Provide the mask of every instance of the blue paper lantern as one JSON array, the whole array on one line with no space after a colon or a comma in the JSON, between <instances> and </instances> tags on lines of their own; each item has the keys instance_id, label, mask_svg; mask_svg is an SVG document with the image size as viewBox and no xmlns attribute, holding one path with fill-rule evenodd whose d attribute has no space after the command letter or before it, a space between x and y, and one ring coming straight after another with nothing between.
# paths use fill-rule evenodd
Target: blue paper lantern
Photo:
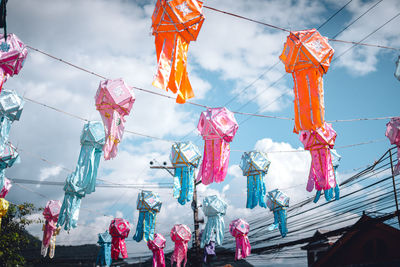
<instances>
[{"instance_id":1,"label":"blue paper lantern","mask_svg":"<svg viewBox=\"0 0 400 267\"><path fill-rule=\"evenodd\" d=\"M225 225L223 217L226 214L227 206L226 202L219 197L215 195L211 196L208 196L203 199L203 204L202 209L205 216L207 216L207 221L201 240L201 246L202 248L206 245L210 243L210 241L215 240L216 244L221 245L223 241L224 237L224 231Z\"/></svg>"},{"instance_id":2,"label":"blue paper lantern","mask_svg":"<svg viewBox=\"0 0 400 267\"><path fill-rule=\"evenodd\" d=\"M201 156L199 149L193 143L189 141L190 142L183 142L175 143L172 145L170 157L171 162L175 169L174 178L173 197L178 199L178 201L182 206L187 202L192 201L193 196L195 175L195 170L198 166L200 162Z\"/></svg>"},{"instance_id":3,"label":"blue paper lantern","mask_svg":"<svg viewBox=\"0 0 400 267\"><path fill-rule=\"evenodd\" d=\"M108 231L103 232L105 233L99 233L98 236L98 242L97 242L100 246L100 248L96 262L96 265L104 266L111 266L112 262L111 253L111 246L112 238Z\"/></svg>"},{"instance_id":4,"label":"blue paper lantern","mask_svg":"<svg viewBox=\"0 0 400 267\"><path fill-rule=\"evenodd\" d=\"M286 210L289 206L289 202L290 198L285 194L281 191L277 189L276 189L269 192L268 191L267 198L267 205L269 209L273 212L274 216L274 223L267 228L271 231L279 228L282 237L285 237L288 231L287 224L287 215Z\"/></svg>"},{"instance_id":5,"label":"blue paper lantern","mask_svg":"<svg viewBox=\"0 0 400 267\"><path fill-rule=\"evenodd\" d=\"M249 152L244 152L241 159L240 166L243 172L243 176L247 176L247 199L246 208L252 209L258 205L262 207L266 208L265 198L266 192L265 180L265 176L268 172L270 164L271 163L268 159L266 153L257 151L251 151Z\"/></svg>"},{"instance_id":6,"label":"blue paper lantern","mask_svg":"<svg viewBox=\"0 0 400 267\"><path fill-rule=\"evenodd\" d=\"M137 208L139 211L139 217L137 226L135 234L133 238L135 241L139 242L144 239L146 242L154 239L155 228L156 220L156 215L161 209L162 203L160 199L159 195L151 191L141 191L138 195L137 204Z\"/></svg>"},{"instance_id":7,"label":"blue paper lantern","mask_svg":"<svg viewBox=\"0 0 400 267\"><path fill-rule=\"evenodd\" d=\"M74 172L68 176L64 187L65 195L57 225L61 226L65 224L64 229L69 230L76 227L79 214L80 205L82 197L95 191L96 180L98 168L102 152L102 147L105 141L105 136L103 124L98 121L85 123L81 136L81 149L77 165Z\"/></svg>"}]
</instances>

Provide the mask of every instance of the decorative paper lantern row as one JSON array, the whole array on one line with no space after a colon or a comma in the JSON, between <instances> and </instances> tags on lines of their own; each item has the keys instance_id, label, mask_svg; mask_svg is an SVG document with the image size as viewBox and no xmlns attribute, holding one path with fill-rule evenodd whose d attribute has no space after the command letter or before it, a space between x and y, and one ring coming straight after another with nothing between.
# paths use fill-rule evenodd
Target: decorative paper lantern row
<instances>
[{"instance_id":1,"label":"decorative paper lantern row","mask_svg":"<svg viewBox=\"0 0 400 267\"><path fill-rule=\"evenodd\" d=\"M274 230L278 228L280 232L282 237L285 237L288 231L287 226L287 219L286 208L289 207L289 197L281 191L277 189L268 192L267 197L267 205L270 210L274 213L274 222L269 228L270 231Z\"/></svg>"},{"instance_id":2,"label":"decorative paper lantern row","mask_svg":"<svg viewBox=\"0 0 400 267\"><path fill-rule=\"evenodd\" d=\"M286 72L292 73L294 81L294 93L295 97L294 104L295 123L294 132L298 133L301 130L315 130L324 125L324 103L323 82L322 75L327 72L334 53L333 49L329 44L327 38L320 35L316 29L290 32L280 58L285 65Z\"/></svg>"},{"instance_id":3,"label":"decorative paper lantern row","mask_svg":"<svg viewBox=\"0 0 400 267\"><path fill-rule=\"evenodd\" d=\"M171 256L171 267L174 262L176 262L176 267L180 267L183 261L183 266L185 266L187 261L188 242L191 240L191 232L190 228L186 225L182 224L175 224L171 230L170 235L171 238L175 245L173 254Z\"/></svg>"},{"instance_id":4,"label":"decorative paper lantern row","mask_svg":"<svg viewBox=\"0 0 400 267\"><path fill-rule=\"evenodd\" d=\"M60 226L64 225L64 230L69 230L76 227L79 215L79 211L82 197L95 191L97 172L105 139L103 124L98 121L93 121L85 124L80 137L81 149L77 165L75 171L68 176L64 188L65 194L60 213L59 219L57 225Z\"/></svg>"},{"instance_id":5,"label":"decorative paper lantern row","mask_svg":"<svg viewBox=\"0 0 400 267\"><path fill-rule=\"evenodd\" d=\"M109 232L112 237L111 255L112 259L117 260L120 253L121 253L122 258L126 258L128 257L125 240L128 236L130 231L130 225L128 221L124 219L120 218L117 218L113 219L109 227Z\"/></svg>"},{"instance_id":6,"label":"decorative paper lantern row","mask_svg":"<svg viewBox=\"0 0 400 267\"><path fill-rule=\"evenodd\" d=\"M332 125L325 122L323 126L315 130L307 131L302 131L300 134L300 140L303 144L305 149L310 151L312 160L309 177L306 189L311 192L315 186L317 192L314 200L315 204L319 199L322 190L324 190L325 197L327 201L331 200L333 197L333 190L339 194L339 188L337 185L333 168L330 149L332 149L334 145L336 137L336 133L331 126Z\"/></svg>"},{"instance_id":7,"label":"decorative paper lantern row","mask_svg":"<svg viewBox=\"0 0 400 267\"><path fill-rule=\"evenodd\" d=\"M118 143L122 140L125 122L125 116L129 115L135 100L135 96L133 90L121 79L117 79L115 80L109 80L101 81L95 97L96 105L96 109L99 111L103 121L106 137L105 144L103 148L105 161L114 158L117 154L117 149Z\"/></svg>"},{"instance_id":8,"label":"decorative paper lantern row","mask_svg":"<svg viewBox=\"0 0 400 267\"><path fill-rule=\"evenodd\" d=\"M153 81L154 86L164 90L168 89L177 94L176 103L185 103L186 99L194 97L191 85L189 81L187 70L187 54L190 41L196 40L204 20L202 9L203 1L191 0L157 0L155 8L152 17L152 34L155 35L155 42L157 57L158 69Z\"/></svg>"},{"instance_id":9,"label":"decorative paper lantern row","mask_svg":"<svg viewBox=\"0 0 400 267\"><path fill-rule=\"evenodd\" d=\"M231 222L229 226L229 230L232 236L235 237L236 243L236 245L235 260L239 260L245 258L251 254L251 247L250 242L247 236L249 232L250 227L249 225L245 220L241 219L236 219Z\"/></svg>"},{"instance_id":10,"label":"decorative paper lantern row","mask_svg":"<svg viewBox=\"0 0 400 267\"><path fill-rule=\"evenodd\" d=\"M164 251L163 249L165 248L166 240L164 236L158 233L156 233L153 240L149 240L147 243L148 248L153 252L153 267L165 267L165 260Z\"/></svg>"},{"instance_id":11,"label":"decorative paper lantern row","mask_svg":"<svg viewBox=\"0 0 400 267\"><path fill-rule=\"evenodd\" d=\"M111 246L112 238L108 231L103 232L105 233L99 233L98 236L98 242L96 242L100 245L100 249L97 257L96 264L97 265L103 266L104 265L109 266L112 264L111 251Z\"/></svg>"},{"instance_id":12,"label":"decorative paper lantern row","mask_svg":"<svg viewBox=\"0 0 400 267\"><path fill-rule=\"evenodd\" d=\"M12 185L9 179L5 178L4 179L4 184L0 192L0 198L5 198L12 186Z\"/></svg>"},{"instance_id":13,"label":"decorative paper lantern row","mask_svg":"<svg viewBox=\"0 0 400 267\"><path fill-rule=\"evenodd\" d=\"M174 180L173 197L178 199L178 201L182 206L187 202L191 202L193 197L195 174L195 170L198 166L200 162L201 156L198 148L193 143L189 141L190 142L182 142L173 144L172 146L170 158L171 162L175 169L174 176Z\"/></svg>"},{"instance_id":14,"label":"decorative paper lantern row","mask_svg":"<svg viewBox=\"0 0 400 267\"><path fill-rule=\"evenodd\" d=\"M400 82L400 56L399 56L396 62L396 69L394 75Z\"/></svg>"},{"instance_id":15,"label":"decorative paper lantern row","mask_svg":"<svg viewBox=\"0 0 400 267\"><path fill-rule=\"evenodd\" d=\"M221 198L216 195L208 196L203 199L203 205L202 207L204 215L207 216L207 222L202 236L201 243L202 248L212 240L216 240L215 241L217 245L221 245L223 241L224 237L224 231L225 225L223 217L226 213L227 205Z\"/></svg>"},{"instance_id":16,"label":"decorative paper lantern row","mask_svg":"<svg viewBox=\"0 0 400 267\"><path fill-rule=\"evenodd\" d=\"M24 60L26 59L28 52L26 47L24 43L14 34L8 34L5 41L4 34L0 34L0 43L1 41L0 50L0 93L4 83L9 77L19 73L23 66Z\"/></svg>"},{"instance_id":17,"label":"decorative paper lantern row","mask_svg":"<svg viewBox=\"0 0 400 267\"><path fill-rule=\"evenodd\" d=\"M391 144L397 146L397 155L398 161L394 169L394 173L395 175L400 174L400 117L395 117L390 120L386 125L387 126L385 135L389 139Z\"/></svg>"},{"instance_id":18,"label":"decorative paper lantern row","mask_svg":"<svg viewBox=\"0 0 400 267\"><path fill-rule=\"evenodd\" d=\"M60 229L56 226L58 219L61 207L61 202L58 200L51 200L47 202L45 209L44 207L43 215L46 221L43 227L43 236L41 248L41 254L44 258L47 254L48 248L50 247L49 257L53 259L55 252L55 247L56 237L59 233Z\"/></svg>"},{"instance_id":19,"label":"decorative paper lantern row","mask_svg":"<svg viewBox=\"0 0 400 267\"><path fill-rule=\"evenodd\" d=\"M0 228L1 226L1 220L3 216L5 216L8 210L9 204L9 202L3 198L0 198Z\"/></svg>"},{"instance_id":20,"label":"decorative paper lantern row","mask_svg":"<svg viewBox=\"0 0 400 267\"><path fill-rule=\"evenodd\" d=\"M197 179L202 181L203 184L207 185L213 182L219 183L224 181L228 169L230 152L229 144L233 139L238 128L238 124L235 119L234 114L224 107L222 108L208 108L207 111L201 113L200 119L197 127L205 142L204 147L203 159Z\"/></svg>"},{"instance_id":21,"label":"decorative paper lantern row","mask_svg":"<svg viewBox=\"0 0 400 267\"><path fill-rule=\"evenodd\" d=\"M158 194L151 191L141 191L138 195L137 204L137 208L139 211L139 217L135 235L134 235L133 239L138 242L144 239L146 242L154 239L155 228L156 220L156 215L161 209L162 203Z\"/></svg>"},{"instance_id":22,"label":"decorative paper lantern row","mask_svg":"<svg viewBox=\"0 0 400 267\"><path fill-rule=\"evenodd\" d=\"M8 142L11 125L15 120L19 120L22 113L23 107L25 102L23 100L14 90L3 90L0 95L0 188L3 188L5 179L5 168L10 167L19 160L19 156L14 146Z\"/></svg>"},{"instance_id":23,"label":"decorative paper lantern row","mask_svg":"<svg viewBox=\"0 0 400 267\"><path fill-rule=\"evenodd\" d=\"M258 205L262 207L266 208L265 195L266 195L265 176L268 172L270 164L271 163L268 159L266 153L257 151L252 151L248 152L244 152L241 159L240 166L243 172L243 176L247 176L247 199L246 208L252 209Z\"/></svg>"}]
</instances>

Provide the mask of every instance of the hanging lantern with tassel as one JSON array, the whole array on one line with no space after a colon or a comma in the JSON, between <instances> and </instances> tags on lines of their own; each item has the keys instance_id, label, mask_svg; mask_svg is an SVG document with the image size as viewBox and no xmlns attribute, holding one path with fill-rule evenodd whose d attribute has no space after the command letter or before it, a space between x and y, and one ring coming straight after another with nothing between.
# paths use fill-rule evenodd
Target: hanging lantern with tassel
<instances>
[{"instance_id":1,"label":"hanging lantern with tassel","mask_svg":"<svg viewBox=\"0 0 400 267\"><path fill-rule=\"evenodd\" d=\"M56 237L59 233L60 229L56 226L58 219L61 207L61 202L58 200L51 200L47 202L45 209L44 207L43 215L46 221L43 227L43 236L41 250L41 255L45 258L47 254L48 248L50 248L49 257L53 258L55 254L55 247Z\"/></svg>"}]
</instances>

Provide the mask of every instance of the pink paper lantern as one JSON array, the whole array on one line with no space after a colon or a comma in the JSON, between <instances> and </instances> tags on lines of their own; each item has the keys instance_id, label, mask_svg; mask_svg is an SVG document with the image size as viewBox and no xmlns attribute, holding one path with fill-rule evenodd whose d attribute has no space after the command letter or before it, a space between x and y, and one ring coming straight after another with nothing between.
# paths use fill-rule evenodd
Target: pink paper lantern
<instances>
[{"instance_id":1,"label":"pink paper lantern","mask_svg":"<svg viewBox=\"0 0 400 267\"><path fill-rule=\"evenodd\" d=\"M56 236L60 232L56 225L57 223L61 207L61 202L58 200L51 200L47 202L45 209L44 207L43 215L46 221L43 227L43 236L41 250L41 254L44 258L47 254L48 248L50 247L49 257L52 258L54 257Z\"/></svg>"},{"instance_id":2,"label":"pink paper lantern","mask_svg":"<svg viewBox=\"0 0 400 267\"><path fill-rule=\"evenodd\" d=\"M149 240L147 243L148 248L153 252L153 267L165 267L165 258L163 249L165 248L166 240L164 236L158 233L156 233L153 240Z\"/></svg>"},{"instance_id":3,"label":"pink paper lantern","mask_svg":"<svg viewBox=\"0 0 400 267\"><path fill-rule=\"evenodd\" d=\"M125 240L128 236L130 231L130 225L128 221L124 219L120 218L116 218L114 219L113 219L109 227L109 232L112 237L112 242L111 253L112 259L117 260L120 253L121 253L122 258L126 258L128 257Z\"/></svg>"},{"instance_id":4,"label":"pink paper lantern","mask_svg":"<svg viewBox=\"0 0 400 267\"><path fill-rule=\"evenodd\" d=\"M232 221L229 226L229 230L232 236L235 237L236 243L236 247L235 260L239 260L245 258L251 254L251 246L248 238L247 235L249 232L250 227L249 225L245 220L241 219L237 219L233 221Z\"/></svg>"},{"instance_id":5,"label":"pink paper lantern","mask_svg":"<svg viewBox=\"0 0 400 267\"><path fill-rule=\"evenodd\" d=\"M5 178L4 179L4 183L3 187L0 192L0 198L5 198L12 186L12 185L9 179Z\"/></svg>"},{"instance_id":6,"label":"pink paper lantern","mask_svg":"<svg viewBox=\"0 0 400 267\"><path fill-rule=\"evenodd\" d=\"M232 141L238 128L238 123L237 123L233 113L226 108L222 108L208 108L207 111L201 113L200 119L197 127L205 142L204 149L204 154L202 164L200 168L197 180L201 180L203 184L207 185L213 182L219 183L225 180L229 163L230 149L229 143Z\"/></svg>"},{"instance_id":7,"label":"pink paper lantern","mask_svg":"<svg viewBox=\"0 0 400 267\"><path fill-rule=\"evenodd\" d=\"M395 117L390 120L387 124L386 132L385 134L388 139L389 139L391 144L397 146L397 155L398 161L394 169L394 173L395 175L400 174L400 117Z\"/></svg>"},{"instance_id":8,"label":"pink paper lantern","mask_svg":"<svg viewBox=\"0 0 400 267\"><path fill-rule=\"evenodd\" d=\"M177 267L180 267L182 262L185 267L187 260L188 243L191 239L191 232L190 228L186 225L182 224L175 224L171 230L170 236L172 241L176 244L175 245L174 251L171 257L171 263L176 262Z\"/></svg>"},{"instance_id":9,"label":"pink paper lantern","mask_svg":"<svg viewBox=\"0 0 400 267\"><path fill-rule=\"evenodd\" d=\"M121 79L114 80L109 80L101 81L95 97L96 103L96 108L100 113L105 127L106 139L105 145L103 146L104 156L106 160L113 158L117 155L117 149L118 143L122 140L125 122L126 121L125 116L129 115L135 100L135 96L133 90Z\"/></svg>"}]
</instances>

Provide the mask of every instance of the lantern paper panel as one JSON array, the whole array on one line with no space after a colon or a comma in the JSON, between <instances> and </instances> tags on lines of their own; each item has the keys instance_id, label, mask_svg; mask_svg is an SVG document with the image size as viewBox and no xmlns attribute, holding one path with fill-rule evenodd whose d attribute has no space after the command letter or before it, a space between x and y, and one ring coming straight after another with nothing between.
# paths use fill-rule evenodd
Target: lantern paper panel
<instances>
[{"instance_id":1,"label":"lantern paper panel","mask_svg":"<svg viewBox=\"0 0 400 267\"><path fill-rule=\"evenodd\" d=\"M277 189L268 192L267 197L267 207L273 212L274 216L274 223L267 228L271 231L277 229L278 227L282 237L285 237L288 231L287 226L287 214L286 210L289 206L289 202L290 198L284 193L281 191Z\"/></svg>"},{"instance_id":2,"label":"lantern paper panel","mask_svg":"<svg viewBox=\"0 0 400 267\"><path fill-rule=\"evenodd\" d=\"M155 37L155 42L157 58L157 71L153 81L154 86L164 90L168 89L177 94L176 103L185 103L187 99L195 97L188 77L187 68L187 55L190 42L196 40L204 20L202 9L203 2L196 0L157 0L155 8L152 17L152 33Z\"/></svg>"},{"instance_id":3,"label":"lantern paper panel","mask_svg":"<svg viewBox=\"0 0 400 267\"><path fill-rule=\"evenodd\" d=\"M314 201L316 203L320 196L322 190L324 190L326 200L330 201L333 197L334 190L338 192L338 188L335 189L337 185L332 163L332 158L330 150L334 145L336 137L336 133L330 124L324 122L324 125L316 130L306 131L302 131L300 134L300 140L303 144L305 150L309 150L312 158L309 177L306 189L310 192L315 188L317 191Z\"/></svg>"},{"instance_id":4,"label":"lantern paper panel","mask_svg":"<svg viewBox=\"0 0 400 267\"><path fill-rule=\"evenodd\" d=\"M266 191L265 180L265 176L268 172L270 164L266 153L257 151L251 151L249 152L244 152L241 159L240 166L243 172L243 176L247 176L247 199L246 208L252 209L258 205L262 207L266 208L265 197Z\"/></svg>"},{"instance_id":5,"label":"lantern paper panel","mask_svg":"<svg viewBox=\"0 0 400 267\"><path fill-rule=\"evenodd\" d=\"M394 168L394 175L400 174L400 117L395 117L390 120L386 125L387 126L385 135L389 140L392 145L396 145L397 147L397 155L398 161L395 167Z\"/></svg>"},{"instance_id":6,"label":"lantern paper panel","mask_svg":"<svg viewBox=\"0 0 400 267\"><path fill-rule=\"evenodd\" d=\"M226 202L216 195L208 196L203 199L203 204L202 209L205 216L207 216L207 222L202 236L201 243L202 248L207 244L214 238L217 245L221 245L223 241L224 237L224 231L225 225L223 217L225 215L227 208Z\"/></svg>"},{"instance_id":7,"label":"lantern paper panel","mask_svg":"<svg viewBox=\"0 0 400 267\"><path fill-rule=\"evenodd\" d=\"M10 190L12 186L12 184L9 179L8 179L4 177L4 183L2 188L0 192L0 198L5 198L6 196Z\"/></svg>"},{"instance_id":8,"label":"lantern paper panel","mask_svg":"<svg viewBox=\"0 0 400 267\"><path fill-rule=\"evenodd\" d=\"M334 189L334 191L335 199L338 200L340 199L340 189L338 179L338 174L337 170L340 164L341 157L335 149L331 149L330 151L331 153L332 163L336 185Z\"/></svg>"},{"instance_id":9,"label":"lantern paper panel","mask_svg":"<svg viewBox=\"0 0 400 267\"><path fill-rule=\"evenodd\" d=\"M5 169L11 167L15 163L19 163L20 161L19 155L15 148L12 144L8 143L4 144L6 145L0 146L0 188L3 188L5 184Z\"/></svg>"},{"instance_id":10,"label":"lantern paper panel","mask_svg":"<svg viewBox=\"0 0 400 267\"><path fill-rule=\"evenodd\" d=\"M110 224L109 228L109 232L112 237L111 255L112 259L117 260L120 253L121 253L122 258L125 258L124 259L128 257L125 240L128 236L130 231L130 225L128 221L124 219L120 218L114 218Z\"/></svg>"},{"instance_id":11,"label":"lantern paper panel","mask_svg":"<svg viewBox=\"0 0 400 267\"><path fill-rule=\"evenodd\" d=\"M229 230L232 236L235 237L236 245L235 260L239 260L245 258L251 254L251 247L250 242L247 235L249 233L250 227L248 223L245 220L241 219L236 219L231 222L229 226Z\"/></svg>"},{"instance_id":12,"label":"lantern paper panel","mask_svg":"<svg viewBox=\"0 0 400 267\"><path fill-rule=\"evenodd\" d=\"M95 97L96 105L96 109L99 111L103 121L105 130L105 144L103 148L105 161L116 157L118 149L117 147L122 139L126 120L125 116L129 115L135 100L135 96L133 90L121 79L114 80L109 80L101 81Z\"/></svg>"},{"instance_id":13,"label":"lantern paper panel","mask_svg":"<svg viewBox=\"0 0 400 267\"><path fill-rule=\"evenodd\" d=\"M396 69L394 75L400 82L400 56L399 56L396 62Z\"/></svg>"},{"instance_id":14,"label":"lantern paper panel","mask_svg":"<svg viewBox=\"0 0 400 267\"><path fill-rule=\"evenodd\" d=\"M172 255L171 256L171 263L172 265L175 261L177 267L180 267L183 261L183 267L186 265L187 259L188 243L191 239L191 232L190 228L186 225L182 224L175 224L171 230L170 235L171 239L175 244L174 251Z\"/></svg>"},{"instance_id":15,"label":"lantern paper panel","mask_svg":"<svg viewBox=\"0 0 400 267\"><path fill-rule=\"evenodd\" d=\"M174 181L173 196L178 199L178 202L182 205L186 204L186 202L192 201L194 188L195 170L198 166L201 158L201 155L198 148L191 141L185 142L174 143L172 146L170 158L171 162L175 169L174 176Z\"/></svg>"},{"instance_id":16,"label":"lantern paper panel","mask_svg":"<svg viewBox=\"0 0 400 267\"><path fill-rule=\"evenodd\" d=\"M139 211L139 217L137 226L135 234L133 238L135 241L139 242L144 239L146 242L154 239L155 228L156 224L156 215L161 209L162 203L158 194L151 191L141 191L138 195L137 204L137 208Z\"/></svg>"},{"instance_id":17,"label":"lantern paper panel","mask_svg":"<svg viewBox=\"0 0 400 267\"><path fill-rule=\"evenodd\" d=\"M0 44L1 42L0 49L0 92L4 83L7 79L9 77L19 73L23 66L24 61L27 57L28 51L24 43L14 34L8 34L5 41L4 34L0 34Z\"/></svg>"},{"instance_id":18,"label":"lantern paper panel","mask_svg":"<svg viewBox=\"0 0 400 267\"><path fill-rule=\"evenodd\" d=\"M165 267L165 262L164 249L166 244L166 240L164 236L162 234L156 233L153 240L149 240L147 243L148 248L153 252L153 266L160 267Z\"/></svg>"},{"instance_id":19,"label":"lantern paper panel","mask_svg":"<svg viewBox=\"0 0 400 267\"><path fill-rule=\"evenodd\" d=\"M5 216L8 210L9 206L9 202L3 198L0 198L0 228L1 226L1 220L3 216Z\"/></svg>"},{"instance_id":20,"label":"lantern paper panel","mask_svg":"<svg viewBox=\"0 0 400 267\"><path fill-rule=\"evenodd\" d=\"M112 262L111 253L111 248L112 238L108 231L103 232L105 233L99 233L98 236L98 242L97 242L100 246L100 250L99 250L96 262L96 265L104 266L111 266Z\"/></svg>"},{"instance_id":21,"label":"lantern paper panel","mask_svg":"<svg viewBox=\"0 0 400 267\"><path fill-rule=\"evenodd\" d=\"M219 183L225 180L229 163L230 149L229 143L232 142L238 128L238 123L237 123L233 113L226 108L222 108L208 108L207 111L201 113L200 119L197 128L205 142L204 147L203 160L198 174L197 181L201 180L203 184L207 185L213 182Z\"/></svg>"},{"instance_id":22,"label":"lantern paper panel","mask_svg":"<svg viewBox=\"0 0 400 267\"><path fill-rule=\"evenodd\" d=\"M43 214L45 220L45 224L43 226L43 236L41 248L41 254L44 258L47 254L48 248L50 247L49 257L53 259L55 252L55 245L56 237L59 233L60 229L56 226L58 219L61 207L61 202L58 200L51 200L47 202L47 203L44 209Z\"/></svg>"}]
</instances>

